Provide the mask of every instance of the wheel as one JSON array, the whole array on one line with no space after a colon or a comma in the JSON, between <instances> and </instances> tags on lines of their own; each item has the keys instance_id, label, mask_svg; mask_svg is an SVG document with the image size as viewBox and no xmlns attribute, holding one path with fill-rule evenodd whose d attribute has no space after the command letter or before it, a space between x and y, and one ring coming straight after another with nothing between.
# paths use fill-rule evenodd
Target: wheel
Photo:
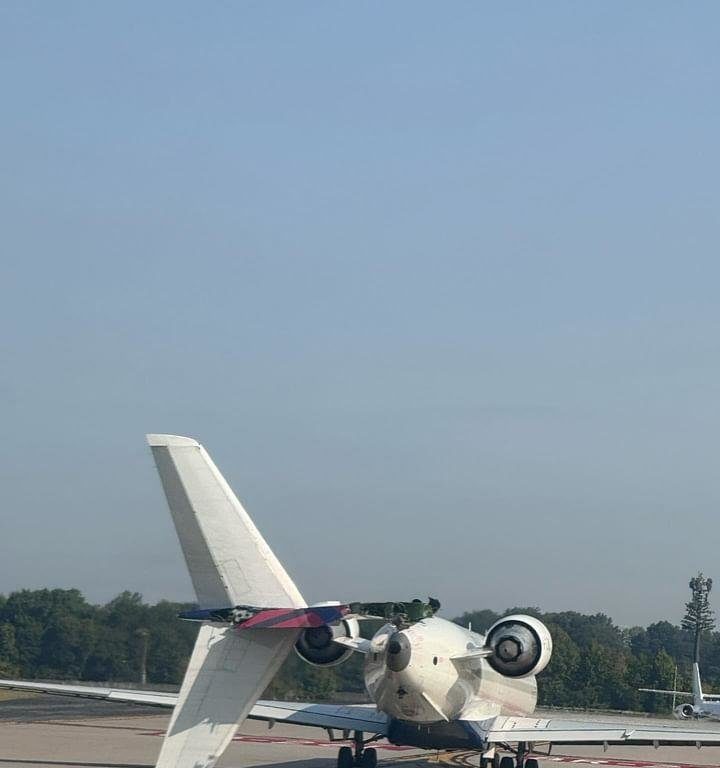
<instances>
[{"instance_id":1,"label":"wheel","mask_svg":"<svg viewBox=\"0 0 720 768\"><path fill-rule=\"evenodd\" d=\"M539 768L539 764L537 759L533 758L530 758L525 760L524 764L525 768Z\"/></svg>"},{"instance_id":2,"label":"wheel","mask_svg":"<svg viewBox=\"0 0 720 768\"><path fill-rule=\"evenodd\" d=\"M337 768L353 768L354 762L353 750L348 746L344 746L339 749L337 761Z\"/></svg>"},{"instance_id":3,"label":"wheel","mask_svg":"<svg viewBox=\"0 0 720 768\"><path fill-rule=\"evenodd\" d=\"M488 758L482 757L481 756L479 763L479 768L488 768L489 762Z\"/></svg>"},{"instance_id":4,"label":"wheel","mask_svg":"<svg viewBox=\"0 0 720 768\"><path fill-rule=\"evenodd\" d=\"M377 764L377 753L375 748L367 748L363 750L362 755L360 759L360 764L361 768L376 768Z\"/></svg>"},{"instance_id":5,"label":"wheel","mask_svg":"<svg viewBox=\"0 0 720 768\"><path fill-rule=\"evenodd\" d=\"M501 757L498 751L496 750L493 756L492 761L492 768L500 768L501 758Z\"/></svg>"},{"instance_id":6,"label":"wheel","mask_svg":"<svg viewBox=\"0 0 720 768\"><path fill-rule=\"evenodd\" d=\"M515 768L515 762L513 758L509 756L503 756L500 761L499 768Z\"/></svg>"}]
</instances>

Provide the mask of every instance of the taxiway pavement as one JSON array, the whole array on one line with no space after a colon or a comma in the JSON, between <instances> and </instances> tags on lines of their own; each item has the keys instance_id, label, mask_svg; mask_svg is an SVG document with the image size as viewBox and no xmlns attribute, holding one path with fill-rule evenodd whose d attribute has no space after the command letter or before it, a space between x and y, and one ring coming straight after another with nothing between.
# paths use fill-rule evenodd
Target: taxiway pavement
<instances>
[{"instance_id":1,"label":"taxiway pavement","mask_svg":"<svg viewBox=\"0 0 720 768\"><path fill-rule=\"evenodd\" d=\"M153 768L170 713L88 701L39 697L0 702L0 768ZM269 730L267 724L247 721L219 763L219 768L334 768L338 745L330 743L323 730L278 724ZM627 747L621 748L569 747L555 750L549 757L538 756L543 767L550 768L554 764L609 766L620 768L686 768L700 766L720 768L720 747L704 749ZM478 754L459 752L438 754L397 747L381 742L377 746L381 767L428 768L435 763L462 768L478 765Z\"/></svg>"}]
</instances>

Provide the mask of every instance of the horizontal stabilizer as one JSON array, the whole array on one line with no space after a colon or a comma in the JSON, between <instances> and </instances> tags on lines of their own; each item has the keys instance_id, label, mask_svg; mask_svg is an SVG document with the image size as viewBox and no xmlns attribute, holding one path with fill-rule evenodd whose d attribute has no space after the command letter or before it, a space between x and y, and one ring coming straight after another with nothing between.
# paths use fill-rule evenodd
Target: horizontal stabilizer
<instances>
[{"instance_id":1,"label":"horizontal stabilizer","mask_svg":"<svg viewBox=\"0 0 720 768\"><path fill-rule=\"evenodd\" d=\"M263 608L248 606L236 606L231 608L197 609L181 612L178 616L183 620L231 624L236 625L238 629L262 628L309 628L338 623L348 611L347 606L337 605L326 605L307 608Z\"/></svg>"},{"instance_id":2,"label":"horizontal stabilizer","mask_svg":"<svg viewBox=\"0 0 720 768\"><path fill-rule=\"evenodd\" d=\"M383 619L387 621L393 621L399 618L410 623L433 617L440 607L440 602L434 598L428 598L427 603L417 598L409 601L400 602L396 601L380 602L351 602L349 606L350 612L354 618Z\"/></svg>"},{"instance_id":3,"label":"horizontal stabilizer","mask_svg":"<svg viewBox=\"0 0 720 768\"><path fill-rule=\"evenodd\" d=\"M258 628L290 629L319 627L329 624L336 623L342 619L347 610L347 606L321 606L321 607L290 609L285 608L264 610L237 626L239 630Z\"/></svg>"}]
</instances>

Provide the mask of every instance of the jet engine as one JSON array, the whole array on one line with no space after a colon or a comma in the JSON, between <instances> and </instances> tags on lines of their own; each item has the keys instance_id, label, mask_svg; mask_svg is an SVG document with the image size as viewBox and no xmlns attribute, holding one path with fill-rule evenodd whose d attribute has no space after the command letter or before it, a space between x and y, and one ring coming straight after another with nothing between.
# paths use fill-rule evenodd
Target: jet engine
<instances>
[{"instance_id":1,"label":"jet engine","mask_svg":"<svg viewBox=\"0 0 720 768\"><path fill-rule=\"evenodd\" d=\"M315 627L304 629L295 644L295 649L298 655L306 662L316 667L334 666L342 663L352 654L353 650L333 641L340 637L358 638L360 634L358 621L353 618L344 618L336 624L329 625L325 624Z\"/></svg>"},{"instance_id":2,"label":"jet engine","mask_svg":"<svg viewBox=\"0 0 720 768\"><path fill-rule=\"evenodd\" d=\"M507 677L521 678L537 674L545 668L550 660L552 652L552 638L546 626L536 618L525 615L511 615L501 619L491 626L486 635L485 646L493 652L486 659L494 670Z\"/></svg>"},{"instance_id":3,"label":"jet engine","mask_svg":"<svg viewBox=\"0 0 720 768\"><path fill-rule=\"evenodd\" d=\"M692 704L687 703L677 706L673 711L673 716L677 719L691 719L697 716L695 708Z\"/></svg>"}]
</instances>

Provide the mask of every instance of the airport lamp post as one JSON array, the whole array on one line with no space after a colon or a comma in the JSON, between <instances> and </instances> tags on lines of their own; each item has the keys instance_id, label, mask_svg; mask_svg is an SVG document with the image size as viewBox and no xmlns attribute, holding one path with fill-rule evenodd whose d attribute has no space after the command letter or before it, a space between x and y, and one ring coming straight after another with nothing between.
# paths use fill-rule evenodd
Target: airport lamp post
<instances>
[{"instance_id":1,"label":"airport lamp post","mask_svg":"<svg viewBox=\"0 0 720 768\"><path fill-rule=\"evenodd\" d=\"M149 637L149 630L145 628L140 628L136 631L135 635L141 639L141 653L140 676L140 683L144 686L147 682L147 661Z\"/></svg>"},{"instance_id":2,"label":"airport lamp post","mask_svg":"<svg viewBox=\"0 0 720 768\"><path fill-rule=\"evenodd\" d=\"M712 579L704 577L703 573L699 572L696 577L690 579L689 586L693 597L686 605L686 612L681 624L682 628L694 632L694 662L699 664L700 646L700 639L703 632L712 630L716 627L712 610L709 603L709 594L712 588Z\"/></svg>"}]
</instances>

